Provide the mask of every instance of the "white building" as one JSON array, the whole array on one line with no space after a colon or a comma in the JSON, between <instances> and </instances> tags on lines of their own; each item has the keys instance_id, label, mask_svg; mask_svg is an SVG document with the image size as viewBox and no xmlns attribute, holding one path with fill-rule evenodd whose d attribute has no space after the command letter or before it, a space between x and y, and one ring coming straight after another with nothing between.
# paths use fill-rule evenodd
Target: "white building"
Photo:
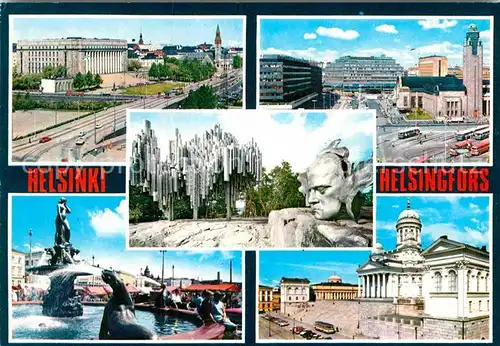
<instances>
[{"instance_id":1,"label":"white building","mask_svg":"<svg viewBox=\"0 0 500 346\"><path fill-rule=\"evenodd\" d=\"M12 286L19 286L25 284L25 258L26 254L20 251L12 250L11 255L11 272Z\"/></svg>"},{"instance_id":2,"label":"white building","mask_svg":"<svg viewBox=\"0 0 500 346\"><path fill-rule=\"evenodd\" d=\"M397 244L395 250L385 251L379 243L371 254L370 259L358 268L358 296L362 301L393 304L401 320L407 318L419 330L420 338L431 339L435 338L454 339L480 339L489 335L489 330L491 279L489 254L485 246L479 248L448 239L446 235L441 236L424 250L421 244L422 224L419 214L411 208L409 199L407 209L401 212L396 223ZM363 330L363 332L388 327L385 323L392 323L394 317L390 318L391 322L384 322L379 316L378 321L374 320L366 322L372 327ZM436 334L433 330L442 330L441 334Z\"/></svg>"},{"instance_id":3,"label":"white building","mask_svg":"<svg viewBox=\"0 0 500 346\"><path fill-rule=\"evenodd\" d=\"M55 79L41 79L41 91L42 91L46 93L53 93L66 92L67 90L71 90L73 86L73 79L65 78L59 78Z\"/></svg>"},{"instance_id":4,"label":"white building","mask_svg":"<svg viewBox=\"0 0 500 346\"><path fill-rule=\"evenodd\" d=\"M285 313L288 306L292 307L305 306L309 300L309 286L310 282L308 279L296 278L287 278L283 277L280 281L280 292L281 312Z\"/></svg>"}]
</instances>

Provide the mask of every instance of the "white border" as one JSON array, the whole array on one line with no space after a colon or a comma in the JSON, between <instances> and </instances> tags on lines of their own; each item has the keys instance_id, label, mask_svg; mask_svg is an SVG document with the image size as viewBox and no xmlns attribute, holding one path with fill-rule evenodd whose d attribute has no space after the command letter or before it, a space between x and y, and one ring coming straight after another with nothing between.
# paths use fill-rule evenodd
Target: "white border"
<instances>
[{"instance_id":1,"label":"white border","mask_svg":"<svg viewBox=\"0 0 500 346\"><path fill-rule=\"evenodd\" d=\"M242 311L242 340L144 340L103 340L93 339L85 340L79 339L75 340L55 339L29 339L13 338L13 308L11 296L12 296L12 268L11 264L12 256L12 201L13 197L21 196L40 197L46 196L46 194L26 193L8 193L8 209L7 254L8 259L7 263L8 267L8 298L7 310L8 314L8 343L22 343L37 344L41 343L82 344L98 343L101 344L163 344L167 343L180 344L244 344L246 335L246 318L245 314L246 310L246 273L245 252L236 250L232 251L239 253L241 257ZM98 193L94 194L84 193L74 193L70 196L83 197L123 197L126 201L126 195L122 193L111 193L107 194ZM210 249L206 249L205 252L223 252L227 250ZM175 252L189 251L179 249ZM62 195L58 193L53 195ZM96 337L98 333L96 330Z\"/></svg>"},{"instance_id":2,"label":"white border","mask_svg":"<svg viewBox=\"0 0 500 346\"><path fill-rule=\"evenodd\" d=\"M303 344L308 343L318 344L327 343L381 343L385 344L390 343L410 343L414 344L421 343L427 344L442 343L452 344L455 343L461 344L466 343L489 343L493 342L493 338L494 302L493 304L494 288L493 243L493 193L480 194L464 193L459 194L445 193L441 194L435 193L415 193L401 194L381 193L376 196L397 198L408 197L416 197L420 198L431 197L447 197L452 196L455 198L482 198L488 198L489 202L489 250L489 267L491 275L491 284L489 296L490 300L489 321L489 340L464 339L466 340L456 339L451 340L439 339L431 340L419 339L415 340L411 339L353 339L314 340L298 339L287 340L283 339L259 339L259 310L258 305L259 301L258 297L260 263L259 250L256 254L256 293L255 291L256 302L255 339L257 344L284 343L290 343L294 344L299 343ZM332 251L340 252L353 250L348 248L336 248ZM369 247L364 249L364 251L370 251ZM325 252L330 252L333 250L321 250ZM353 251L361 251L358 248Z\"/></svg>"},{"instance_id":3,"label":"white border","mask_svg":"<svg viewBox=\"0 0 500 346\"><path fill-rule=\"evenodd\" d=\"M57 19L62 18L103 19L111 17L122 19L133 19L152 20L163 19L167 20L171 19L180 20L197 20L238 19L242 20L242 44L243 48L242 81L243 92L242 97L242 109L246 108L246 39L246 15L151 15L79 15L75 14L61 15L8 15L9 36L8 63L9 63L8 78L8 166L55 166L59 167L72 166L84 167L87 166L122 166L126 165L126 160L122 162L46 162L42 161L30 162L12 162L12 149L13 143L12 132L13 128L12 119L12 93L12 71L13 67L12 54L12 47L14 42L14 23L16 19ZM160 109L151 108L151 111Z\"/></svg>"},{"instance_id":4,"label":"white border","mask_svg":"<svg viewBox=\"0 0 500 346\"><path fill-rule=\"evenodd\" d=\"M257 15L256 58L256 109L264 109L267 107L260 104L260 70L261 44L261 28L260 26L261 20L292 20L296 19L303 20L382 20L406 20L429 19L443 19L466 20L489 20L490 24L491 39L490 48L490 59L489 63L490 73L490 137L489 162L472 162L448 163L444 162L426 163L414 163L410 162L402 163L383 162L378 164L374 162L377 167L384 166L404 167L409 166L415 167L422 166L468 167L493 167L493 147L494 125L493 121L494 117L494 91L493 87L494 71L494 16L448 16L444 15L432 16L406 16L398 15L394 16L388 15L349 15L343 16L339 15L327 16L301 16ZM375 156L376 158L376 145L375 148Z\"/></svg>"},{"instance_id":5,"label":"white border","mask_svg":"<svg viewBox=\"0 0 500 346\"><path fill-rule=\"evenodd\" d=\"M231 116L231 112L235 112L249 114L258 114L268 116L278 113L283 113L283 111L275 110L250 109L218 110L203 109L199 110L190 109L170 110L161 110L127 109L127 127L132 128L129 126L131 119L132 113L155 113L159 115L173 113L188 113L204 114L207 113L212 114L216 113L226 116ZM333 249L366 250L371 250L376 245L376 179L376 165L373 161L373 212L372 243L372 247L360 247L336 248L332 247L306 248L261 248L257 247L239 248L222 248L224 247L212 248L222 251L256 251L263 250L286 251L296 251L304 249L322 251ZM376 124L376 111L367 109L365 110L288 110L285 113L290 113L294 116L306 113L324 113L329 117L334 117L338 114L349 114L353 115L360 114L371 114L373 123ZM193 248L157 247L130 247L129 238L129 229L127 226L126 239L126 250L135 251L155 250L198 251L206 248L197 247ZM128 198L129 194L130 164L130 157L127 156L126 167L126 190L125 188L127 206L129 206L129 202ZM372 157L375 161L376 135L375 130L372 133ZM130 145L136 134L129 131L127 134L127 147Z\"/></svg>"}]
</instances>

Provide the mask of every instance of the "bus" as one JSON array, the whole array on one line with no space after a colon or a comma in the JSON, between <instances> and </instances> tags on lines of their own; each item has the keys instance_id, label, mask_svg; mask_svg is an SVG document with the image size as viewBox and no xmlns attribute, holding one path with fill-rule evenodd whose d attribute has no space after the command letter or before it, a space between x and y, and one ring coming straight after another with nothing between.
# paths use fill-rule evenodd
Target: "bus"
<instances>
[{"instance_id":1,"label":"bus","mask_svg":"<svg viewBox=\"0 0 500 346\"><path fill-rule=\"evenodd\" d=\"M331 334L335 333L335 328L332 324L325 322L320 321L316 321L314 326L316 330L320 331L327 334Z\"/></svg>"},{"instance_id":2,"label":"bus","mask_svg":"<svg viewBox=\"0 0 500 346\"><path fill-rule=\"evenodd\" d=\"M474 133L477 132L482 131L486 129L489 129L489 126L480 126L478 127L464 130L456 132L455 137L457 141L462 141L467 139L471 139L474 137Z\"/></svg>"},{"instance_id":3,"label":"bus","mask_svg":"<svg viewBox=\"0 0 500 346\"><path fill-rule=\"evenodd\" d=\"M488 138L489 136L490 129L489 128L487 129L475 132L474 135L474 139L477 140L482 140Z\"/></svg>"},{"instance_id":4,"label":"bus","mask_svg":"<svg viewBox=\"0 0 500 346\"><path fill-rule=\"evenodd\" d=\"M457 156L461 154L464 154L468 152L471 146L472 142L470 139L455 143L449 152L451 156Z\"/></svg>"},{"instance_id":5,"label":"bus","mask_svg":"<svg viewBox=\"0 0 500 346\"><path fill-rule=\"evenodd\" d=\"M470 154L473 156L477 156L489 151L489 147L490 143L489 139L485 139L485 140L478 142L473 145L470 150Z\"/></svg>"},{"instance_id":6,"label":"bus","mask_svg":"<svg viewBox=\"0 0 500 346\"><path fill-rule=\"evenodd\" d=\"M415 127L416 128L405 129L407 130L402 130L398 132L398 137L399 139L403 139L411 137L418 136L420 133L420 129Z\"/></svg>"}]
</instances>

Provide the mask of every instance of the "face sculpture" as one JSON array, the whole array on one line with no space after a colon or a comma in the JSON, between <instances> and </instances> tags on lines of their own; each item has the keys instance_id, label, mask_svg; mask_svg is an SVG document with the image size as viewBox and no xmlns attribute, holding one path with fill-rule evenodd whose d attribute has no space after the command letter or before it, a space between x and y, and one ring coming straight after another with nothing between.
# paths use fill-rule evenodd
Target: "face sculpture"
<instances>
[{"instance_id":1,"label":"face sculpture","mask_svg":"<svg viewBox=\"0 0 500 346\"><path fill-rule=\"evenodd\" d=\"M333 154L326 154L317 158L305 173L302 190L305 194L309 205L312 210L313 214L316 219L325 220L331 219L339 213L342 204L341 198L343 187L346 184L342 168L341 159L337 156Z\"/></svg>"}]
</instances>

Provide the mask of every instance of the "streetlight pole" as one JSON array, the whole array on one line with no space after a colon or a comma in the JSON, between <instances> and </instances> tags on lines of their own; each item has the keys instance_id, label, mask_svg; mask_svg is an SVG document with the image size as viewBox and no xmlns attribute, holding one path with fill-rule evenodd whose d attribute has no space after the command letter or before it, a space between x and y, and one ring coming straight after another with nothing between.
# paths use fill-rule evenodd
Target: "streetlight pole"
<instances>
[{"instance_id":1,"label":"streetlight pole","mask_svg":"<svg viewBox=\"0 0 500 346\"><path fill-rule=\"evenodd\" d=\"M162 277L161 282L163 285L164 281L164 254L166 251L167 250L162 250L160 251L162 254L162 274L161 279Z\"/></svg>"},{"instance_id":2,"label":"streetlight pole","mask_svg":"<svg viewBox=\"0 0 500 346\"><path fill-rule=\"evenodd\" d=\"M33 232L31 228L29 231L30 242L29 246L30 244L30 267L34 266L33 265L32 254L32 238Z\"/></svg>"},{"instance_id":3,"label":"streetlight pole","mask_svg":"<svg viewBox=\"0 0 500 346\"><path fill-rule=\"evenodd\" d=\"M96 256L92 255L92 266L94 266L94 263L95 257Z\"/></svg>"},{"instance_id":4,"label":"streetlight pole","mask_svg":"<svg viewBox=\"0 0 500 346\"><path fill-rule=\"evenodd\" d=\"M114 121L113 126L113 134L116 130L116 94L114 94L113 111L113 117Z\"/></svg>"}]
</instances>

